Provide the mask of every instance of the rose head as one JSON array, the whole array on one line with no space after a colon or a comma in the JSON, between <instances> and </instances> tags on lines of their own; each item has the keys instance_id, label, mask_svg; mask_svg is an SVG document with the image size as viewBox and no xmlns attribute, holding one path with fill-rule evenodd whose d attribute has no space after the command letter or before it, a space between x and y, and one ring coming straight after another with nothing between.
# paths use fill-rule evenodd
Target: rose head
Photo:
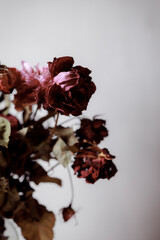
<instances>
[{"instance_id":1,"label":"rose head","mask_svg":"<svg viewBox=\"0 0 160 240\"><path fill-rule=\"evenodd\" d=\"M19 71L15 68L7 68L6 66L2 65L0 65L0 90L4 92L5 93L11 93L13 89L14 89L16 85L18 80L19 80Z\"/></svg>"},{"instance_id":2,"label":"rose head","mask_svg":"<svg viewBox=\"0 0 160 240\"><path fill-rule=\"evenodd\" d=\"M44 87L39 89L38 98L38 102L43 103L44 108L49 109L51 108L56 110L65 115L71 114L77 116L81 114L87 107L89 100L96 89L95 84L91 81L91 77L88 75L92 72L88 69L80 66L73 67L74 61L72 57L63 57L59 58L55 58L52 64L50 61L48 64L51 75L54 80Z\"/></svg>"},{"instance_id":3,"label":"rose head","mask_svg":"<svg viewBox=\"0 0 160 240\"><path fill-rule=\"evenodd\" d=\"M112 161L115 157L111 155L107 149L103 149L101 153L93 149L91 150L84 149L79 151L72 166L76 175L80 178L85 178L87 183L94 183L99 179L105 179L105 178L109 179L115 175L117 171L117 169L113 162Z\"/></svg>"}]
</instances>

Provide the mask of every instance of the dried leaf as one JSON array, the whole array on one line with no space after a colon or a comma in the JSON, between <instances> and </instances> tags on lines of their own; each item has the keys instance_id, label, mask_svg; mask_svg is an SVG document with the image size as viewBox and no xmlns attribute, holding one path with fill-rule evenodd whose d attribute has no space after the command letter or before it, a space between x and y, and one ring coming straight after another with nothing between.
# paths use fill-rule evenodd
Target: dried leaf
<instances>
[{"instance_id":1,"label":"dried leaf","mask_svg":"<svg viewBox=\"0 0 160 240\"><path fill-rule=\"evenodd\" d=\"M6 119L2 117L0 117L0 146L6 147L6 148L8 147L9 139L11 132L11 127L10 122Z\"/></svg>"},{"instance_id":2,"label":"dried leaf","mask_svg":"<svg viewBox=\"0 0 160 240\"><path fill-rule=\"evenodd\" d=\"M60 179L48 176L47 173L39 164L36 163L35 162L31 172L30 179L30 180L36 182L34 183L38 184L42 182L50 182L58 184L60 187L61 185L61 181Z\"/></svg>"},{"instance_id":3,"label":"dried leaf","mask_svg":"<svg viewBox=\"0 0 160 240\"><path fill-rule=\"evenodd\" d=\"M6 201L4 205L3 206L3 212L11 212L9 211L13 212L14 209L20 198L17 190L16 187L12 187L14 188L9 189L7 194L6 197Z\"/></svg>"},{"instance_id":4,"label":"dried leaf","mask_svg":"<svg viewBox=\"0 0 160 240\"><path fill-rule=\"evenodd\" d=\"M27 134L28 128L29 127L25 127L23 128L16 133L19 134L22 136L25 136Z\"/></svg>"},{"instance_id":5,"label":"dried leaf","mask_svg":"<svg viewBox=\"0 0 160 240\"><path fill-rule=\"evenodd\" d=\"M39 158L45 161L49 161L50 157L51 159L50 152L52 151L53 145L53 141L50 139L48 139L49 135L49 133L48 129L46 129L41 125L37 125L39 126L33 126L29 127L26 136L26 141L28 145L30 150L34 153L35 153L35 155L34 159L38 159Z\"/></svg>"},{"instance_id":6,"label":"dried leaf","mask_svg":"<svg viewBox=\"0 0 160 240\"><path fill-rule=\"evenodd\" d=\"M68 165L71 160L72 155L73 155L69 148L66 144L62 139L63 138L58 138L58 139L53 148L53 152L56 158L59 162L61 164L65 167Z\"/></svg>"},{"instance_id":7,"label":"dried leaf","mask_svg":"<svg viewBox=\"0 0 160 240\"><path fill-rule=\"evenodd\" d=\"M74 134L73 129L69 127L67 128L61 127L63 126L58 126L55 131L55 135L58 137L61 137L65 143L69 146L73 146L74 144L78 143L78 141Z\"/></svg>"},{"instance_id":8,"label":"dried leaf","mask_svg":"<svg viewBox=\"0 0 160 240\"><path fill-rule=\"evenodd\" d=\"M38 203L35 199L31 198L30 198L25 202L21 202L16 210L15 209L14 216L14 221L21 227L22 233L26 240L53 240L53 230L52 230L55 223L55 217L53 213L48 211L45 207L39 204Z\"/></svg>"}]
</instances>

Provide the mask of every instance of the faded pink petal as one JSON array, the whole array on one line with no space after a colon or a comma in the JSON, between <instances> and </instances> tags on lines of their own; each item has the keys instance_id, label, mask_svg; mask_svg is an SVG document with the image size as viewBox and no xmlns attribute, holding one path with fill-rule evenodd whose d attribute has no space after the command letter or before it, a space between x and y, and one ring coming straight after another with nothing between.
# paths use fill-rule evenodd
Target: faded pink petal
<instances>
[{"instance_id":1,"label":"faded pink petal","mask_svg":"<svg viewBox=\"0 0 160 240\"><path fill-rule=\"evenodd\" d=\"M70 71L66 72L61 72L55 77L54 78L53 82L57 84L58 85L60 85L63 90L64 88L64 91L69 91L69 90L77 85L79 81L80 76L79 75L76 71Z\"/></svg>"}]
</instances>

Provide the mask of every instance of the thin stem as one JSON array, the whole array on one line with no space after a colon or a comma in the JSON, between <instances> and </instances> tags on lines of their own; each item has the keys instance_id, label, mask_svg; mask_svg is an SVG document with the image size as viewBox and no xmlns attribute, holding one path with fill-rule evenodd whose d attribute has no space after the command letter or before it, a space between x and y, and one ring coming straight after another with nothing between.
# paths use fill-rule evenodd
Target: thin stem
<instances>
[{"instance_id":1,"label":"thin stem","mask_svg":"<svg viewBox=\"0 0 160 240\"><path fill-rule=\"evenodd\" d=\"M36 109L36 110L33 116L32 120L34 120L36 115L39 108L38 105Z\"/></svg>"},{"instance_id":2,"label":"thin stem","mask_svg":"<svg viewBox=\"0 0 160 240\"><path fill-rule=\"evenodd\" d=\"M76 117L72 117L72 118L66 120L59 124L62 125L72 120L77 119Z\"/></svg>"},{"instance_id":3,"label":"thin stem","mask_svg":"<svg viewBox=\"0 0 160 240\"><path fill-rule=\"evenodd\" d=\"M57 117L55 123L55 125L49 137L47 138L50 139L51 139L56 129L58 121L59 116L59 112L57 112Z\"/></svg>"},{"instance_id":4,"label":"thin stem","mask_svg":"<svg viewBox=\"0 0 160 240\"><path fill-rule=\"evenodd\" d=\"M48 173L51 171L59 165L60 165L60 163L56 163L55 165L50 168L47 172Z\"/></svg>"},{"instance_id":5,"label":"thin stem","mask_svg":"<svg viewBox=\"0 0 160 240\"><path fill-rule=\"evenodd\" d=\"M74 195L74 190L73 183L70 170L68 166L67 167L68 173L71 187L71 205L73 203Z\"/></svg>"}]
</instances>

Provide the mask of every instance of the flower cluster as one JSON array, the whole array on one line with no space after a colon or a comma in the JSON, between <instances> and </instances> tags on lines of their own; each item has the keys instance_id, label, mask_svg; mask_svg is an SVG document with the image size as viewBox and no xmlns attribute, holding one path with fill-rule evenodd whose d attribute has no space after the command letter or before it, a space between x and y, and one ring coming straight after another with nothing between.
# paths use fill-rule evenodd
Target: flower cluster
<instances>
[{"instance_id":1,"label":"flower cluster","mask_svg":"<svg viewBox=\"0 0 160 240\"><path fill-rule=\"evenodd\" d=\"M53 227L55 223L55 216L53 212L49 211L33 197L34 190L32 182L35 184L51 182L61 187L61 179L57 178L53 176L53 169L61 164L68 170L71 184L72 194L70 203L61 209L62 216L65 222L77 213L73 208L74 192L70 168L77 177L85 179L87 183L94 183L100 179L109 179L116 174L117 169L113 162L114 156L110 154L107 148L101 149L98 145L104 138L108 136L108 131L105 120L97 118L90 119L81 117L73 119L80 121L79 126L75 132L71 126L64 127L64 123L59 121L62 114L68 118L67 122L72 119L69 115L80 116L87 107L88 103L96 88L90 75L91 71L87 68L78 65L74 67L74 61L72 57L66 56L67 57L54 58L53 62L49 62L47 67L40 68L38 65L33 68L26 62L22 61L22 69L11 68L4 65L0 65L0 239L8 239L5 235L4 218L12 218L21 229L25 239L32 240L37 236L37 240L53 240ZM48 170L45 170L38 160L40 159L48 163ZM18 114L13 116L11 105L13 105ZM45 115L39 117L38 112L44 109ZM51 121L49 119L53 120L54 126L50 125ZM12 94L13 101L10 100Z\"/></svg>"}]
</instances>

